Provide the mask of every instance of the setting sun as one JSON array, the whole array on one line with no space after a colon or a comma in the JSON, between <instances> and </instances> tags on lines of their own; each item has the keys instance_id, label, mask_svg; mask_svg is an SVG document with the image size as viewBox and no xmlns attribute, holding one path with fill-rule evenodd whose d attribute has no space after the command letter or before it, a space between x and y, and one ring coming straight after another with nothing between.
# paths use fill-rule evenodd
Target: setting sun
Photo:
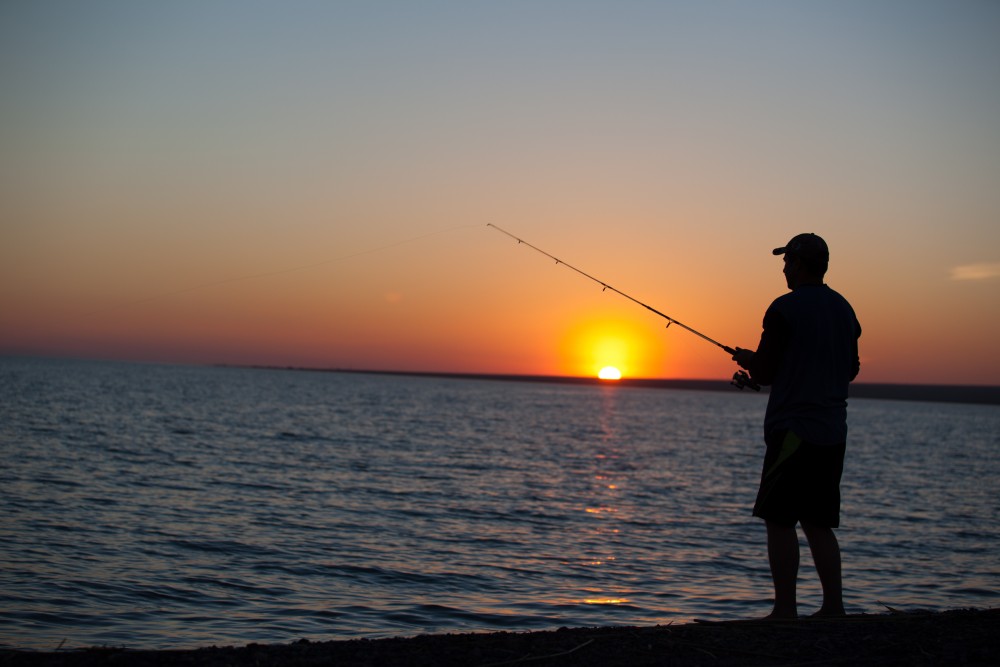
<instances>
[{"instance_id":1,"label":"setting sun","mask_svg":"<svg viewBox=\"0 0 1000 667\"><path fill-rule=\"evenodd\" d=\"M598 372L598 378L604 380L617 380L621 379L622 375L620 370L613 366L605 366Z\"/></svg>"}]
</instances>

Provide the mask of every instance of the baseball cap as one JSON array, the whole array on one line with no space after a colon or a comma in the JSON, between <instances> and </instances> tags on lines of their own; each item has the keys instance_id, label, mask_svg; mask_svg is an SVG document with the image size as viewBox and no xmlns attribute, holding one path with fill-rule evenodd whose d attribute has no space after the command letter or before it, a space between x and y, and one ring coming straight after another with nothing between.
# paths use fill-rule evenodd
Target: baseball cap
<instances>
[{"instance_id":1,"label":"baseball cap","mask_svg":"<svg viewBox=\"0 0 1000 667\"><path fill-rule=\"evenodd\" d=\"M779 255L786 254L805 259L811 259L825 261L829 261L829 251L826 242L819 236L813 233L804 233L795 236L783 247L776 248L772 251L774 255Z\"/></svg>"}]
</instances>

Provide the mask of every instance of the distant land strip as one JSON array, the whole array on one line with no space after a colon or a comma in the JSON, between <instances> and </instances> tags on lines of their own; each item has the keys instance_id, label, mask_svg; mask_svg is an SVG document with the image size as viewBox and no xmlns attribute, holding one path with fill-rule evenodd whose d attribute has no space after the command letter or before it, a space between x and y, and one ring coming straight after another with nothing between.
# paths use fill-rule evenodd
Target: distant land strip
<instances>
[{"instance_id":1,"label":"distant land strip","mask_svg":"<svg viewBox=\"0 0 1000 667\"><path fill-rule=\"evenodd\" d=\"M721 380L663 379L624 379L612 381L589 377L431 372L427 371L400 371L324 368L284 367L285 370L407 376L475 380L552 383L586 385L610 385L645 388L714 391L739 391L728 382ZM974 385L929 385L874 383L851 383L850 398L855 399L861 398L891 400L1000 405L1000 386ZM767 393L766 386L761 393ZM742 391L752 392L748 388Z\"/></svg>"}]
</instances>

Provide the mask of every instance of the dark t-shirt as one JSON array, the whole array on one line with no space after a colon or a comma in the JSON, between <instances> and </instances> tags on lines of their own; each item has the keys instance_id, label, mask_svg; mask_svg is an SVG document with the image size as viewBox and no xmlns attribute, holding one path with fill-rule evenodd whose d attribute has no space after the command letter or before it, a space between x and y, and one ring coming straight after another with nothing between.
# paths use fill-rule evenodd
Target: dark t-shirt
<instances>
[{"instance_id":1,"label":"dark t-shirt","mask_svg":"<svg viewBox=\"0 0 1000 667\"><path fill-rule=\"evenodd\" d=\"M858 340L861 334L861 327L851 306L840 294L825 285L804 285L774 300L765 313L762 336L750 369L751 375L758 383L771 386L764 424L765 435L777 429L790 429L805 441L820 445L845 443L847 434L846 410L849 384L859 373Z\"/></svg>"}]
</instances>

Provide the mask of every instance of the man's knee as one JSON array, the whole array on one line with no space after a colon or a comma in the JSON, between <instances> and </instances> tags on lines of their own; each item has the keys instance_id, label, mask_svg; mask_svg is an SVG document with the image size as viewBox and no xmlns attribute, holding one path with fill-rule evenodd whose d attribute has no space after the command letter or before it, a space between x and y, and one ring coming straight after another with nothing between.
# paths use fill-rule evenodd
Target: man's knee
<instances>
[{"instance_id":1,"label":"man's knee","mask_svg":"<svg viewBox=\"0 0 1000 667\"><path fill-rule=\"evenodd\" d=\"M829 526L803 519L799 522L805 532L822 532L833 531L833 529Z\"/></svg>"},{"instance_id":2,"label":"man's knee","mask_svg":"<svg viewBox=\"0 0 1000 667\"><path fill-rule=\"evenodd\" d=\"M818 538L819 539L835 537L834 529L828 526L811 523L803 520L800 523L807 540L812 541Z\"/></svg>"}]
</instances>

